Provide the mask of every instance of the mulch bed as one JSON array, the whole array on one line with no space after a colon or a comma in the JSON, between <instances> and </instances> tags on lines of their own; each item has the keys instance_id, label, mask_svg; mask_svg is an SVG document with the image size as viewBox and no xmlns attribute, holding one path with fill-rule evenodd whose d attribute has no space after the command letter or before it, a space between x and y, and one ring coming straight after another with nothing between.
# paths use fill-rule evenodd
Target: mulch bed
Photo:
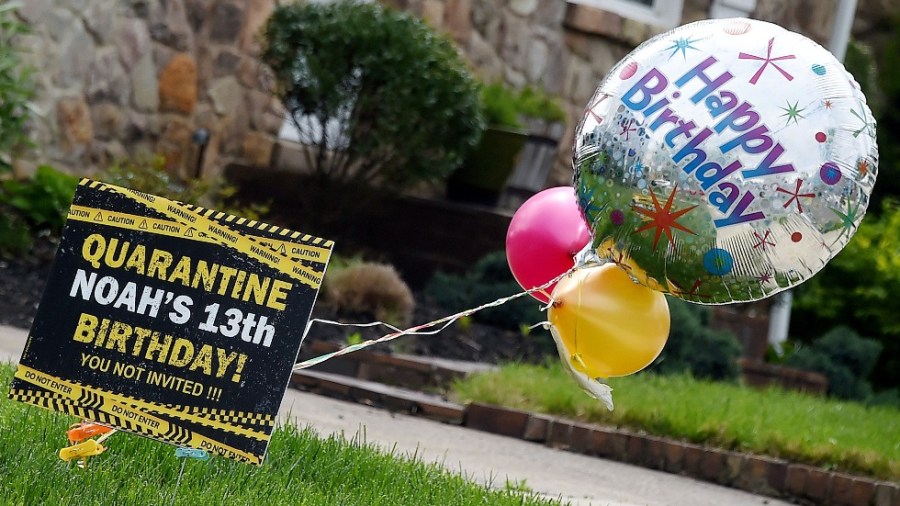
<instances>
[{"instance_id":1,"label":"mulch bed","mask_svg":"<svg viewBox=\"0 0 900 506\"><path fill-rule=\"evenodd\" d=\"M49 275L53 257L56 249L56 244L38 238L30 254L19 258L9 259L0 257L0 324L8 325L27 329L31 327L46 281Z\"/></svg>"}]
</instances>

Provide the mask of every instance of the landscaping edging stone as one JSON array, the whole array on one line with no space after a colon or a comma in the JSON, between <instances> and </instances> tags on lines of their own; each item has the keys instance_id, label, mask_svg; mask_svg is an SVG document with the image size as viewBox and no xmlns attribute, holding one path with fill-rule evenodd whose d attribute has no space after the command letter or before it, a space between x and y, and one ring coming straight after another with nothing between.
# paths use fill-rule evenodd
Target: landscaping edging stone
<instances>
[{"instance_id":1,"label":"landscaping edging stone","mask_svg":"<svg viewBox=\"0 0 900 506\"><path fill-rule=\"evenodd\" d=\"M618 461L714 483L759 494L791 500L803 504L821 504L847 506L900 506L900 484L841 473L775 458L714 448L612 427L586 423L487 404L473 403L464 406L447 401L438 396L403 387L391 386L339 373L304 370L293 374L290 386L344 400L348 400L527 441L581 454ZM427 365L432 359L420 357L400 357L368 352L359 352L336 358L357 363L354 367L339 363L331 364L330 370L380 377L385 373L380 368L401 368L406 365L418 374L401 374L395 378L416 378L410 387L415 388L426 384L435 386L435 377L450 378L465 374L466 366L444 362L440 367ZM311 345L318 352L333 349L333 345Z\"/></svg>"}]
</instances>

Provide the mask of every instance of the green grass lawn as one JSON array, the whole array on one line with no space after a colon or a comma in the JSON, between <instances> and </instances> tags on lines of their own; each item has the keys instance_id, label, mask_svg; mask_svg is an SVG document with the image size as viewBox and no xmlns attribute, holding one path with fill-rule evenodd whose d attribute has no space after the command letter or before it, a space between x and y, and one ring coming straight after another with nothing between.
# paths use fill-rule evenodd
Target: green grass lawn
<instances>
[{"instance_id":1,"label":"green grass lawn","mask_svg":"<svg viewBox=\"0 0 900 506\"><path fill-rule=\"evenodd\" d=\"M617 426L734 450L748 451L885 479L897 480L900 476L900 410L888 407L869 407L856 403L835 401L776 389L758 390L731 384L700 381L684 376L664 376L641 374L611 380L616 407L611 413L579 389L557 363L548 366L506 365L497 372L479 374L454 384L454 399L463 403L473 401L544 413L590 422Z\"/></svg>"},{"instance_id":2,"label":"green grass lawn","mask_svg":"<svg viewBox=\"0 0 900 506\"><path fill-rule=\"evenodd\" d=\"M3 504L56 504L60 505L235 504L348 505L533 505L556 505L510 486L503 490L491 490L470 482L439 467L384 453L370 446L336 437L321 439L309 430L286 426L276 428L264 466L258 468L217 458L207 461L188 461L175 498L180 462L174 455L174 447L129 434L116 434L106 441L109 450L90 461L86 470L58 459L57 450L68 445L65 432L73 418L11 401L6 398L13 371L11 366L0 364L0 495Z\"/></svg>"}]
</instances>

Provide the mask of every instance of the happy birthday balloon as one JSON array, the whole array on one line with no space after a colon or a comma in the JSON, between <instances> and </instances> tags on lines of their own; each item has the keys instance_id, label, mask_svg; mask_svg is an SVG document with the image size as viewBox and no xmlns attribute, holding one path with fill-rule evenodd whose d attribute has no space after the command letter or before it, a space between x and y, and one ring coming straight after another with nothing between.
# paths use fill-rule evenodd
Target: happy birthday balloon
<instances>
[{"instance_id":1,"label":"happy birthday balloon","mask_svg":"<svg viewBox=\"0 0 900 506\"><path fill-rule=\"evenodd\" d=\"M576 256L590 241L590 234L577 203L573 187L566 186L546 189L529 198L515 213L510 223L506 238L506 253L510 269L518 283L526 290L542 286L574 266ZM556 284L547 287L545 292L531 292L532 296L545 303L549 301L547 294L551 294Z\"/></svg>"},{"instance_id":2,"label":"happy birthday balloon","mask_svg":"<svg viewBox=\"0 0 900 506\"><path fill-rule=\"evenodd\" d=\"M809 39L769 23L746 19L702 20L647 40L612 69L595 93L575 134L575 186L579 203L589 222L597 255L627 267L633 278L645 285L694 302L711 304L758 300L800 283L819 271L851 238L863 217L876 176L877 156L874 119L857 84L831 53Z\"/></svg>"}]
</instances>

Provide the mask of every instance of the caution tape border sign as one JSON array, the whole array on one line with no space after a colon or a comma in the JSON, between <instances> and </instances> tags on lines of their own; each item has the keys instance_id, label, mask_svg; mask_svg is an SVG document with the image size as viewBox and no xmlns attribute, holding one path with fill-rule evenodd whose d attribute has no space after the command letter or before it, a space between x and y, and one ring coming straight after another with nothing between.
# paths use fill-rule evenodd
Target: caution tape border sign
<instances>
[{"instance_id":1,"label":"caution tape border sign","mask_svg":"<svg viewBox=\"0 0 900 506\"><path fill-rule=\"evenodd\" d=\"M222 455L230 453L229 457L258 465L262 464L262 456L240 450L178 425L170 421L143 410L140 406L144 401L67 381L24 365L18 364L15 374L15 378L53 393L56 397L19 389L10 389L10 398L48 409L53 409L76 416L94 419L102 423L109 423L128 431L175 444L197 448L203 448ZM268 443L269 434L262 434L260 440ZM99 414L105 414L104 420ZM248 438L247 434L238 434Z\"/></svg>"}]
</instances>

